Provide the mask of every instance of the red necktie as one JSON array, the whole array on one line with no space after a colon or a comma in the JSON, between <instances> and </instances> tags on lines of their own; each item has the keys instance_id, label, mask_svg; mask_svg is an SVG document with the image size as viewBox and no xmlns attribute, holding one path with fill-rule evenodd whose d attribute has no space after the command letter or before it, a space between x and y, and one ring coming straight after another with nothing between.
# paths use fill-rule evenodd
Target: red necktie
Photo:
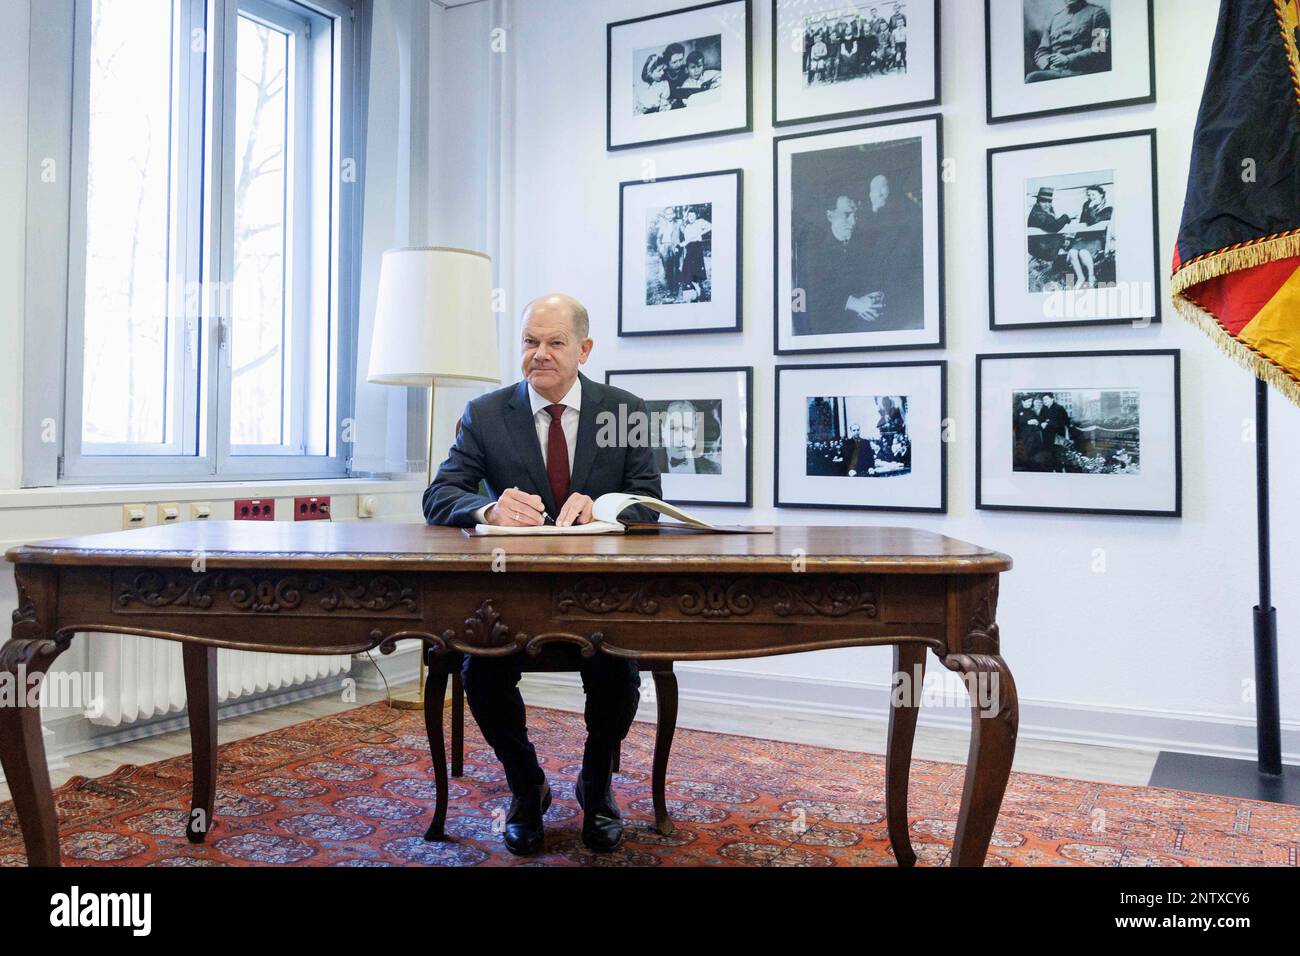
<instances>
[{"instance_id":1,"label":"red necktie","mask_svg":"<svg viewBox=\"0 0 1300 956\"><path fill-rule=\"evenodd\" d=\"M550 420L547 445L547 474L556 508L561 510L568 499L570 479L568 449L562 426L562 416L567 406L560 404L553 404L546 407Z\"/></svg>"}]
</instances>

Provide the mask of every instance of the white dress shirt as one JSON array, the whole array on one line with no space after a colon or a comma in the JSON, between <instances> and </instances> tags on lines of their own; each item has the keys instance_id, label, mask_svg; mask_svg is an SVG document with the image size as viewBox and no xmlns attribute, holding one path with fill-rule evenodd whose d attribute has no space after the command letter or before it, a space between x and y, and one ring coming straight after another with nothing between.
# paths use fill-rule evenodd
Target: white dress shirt
<instances>
[{"instance_id":1,"label":"white dress shirt","mask_svg":"<svg viewBox=\"0 0 1300 956\"><path fill-rule=\"evenodd\" d=\"M538 393L530 383L527 387L543 463L547 464L549 432L551 420L547 407L553 404L561 404L566 406L560 420L567 448L569 473L572 474L580 417L582 395L581 380L576 378L573 385L560 402L553 403ZM477 523L484 523L488 505L476 512ZM561 509L566 502L556 502L556 507ZM552 517L558 518L558 513Z\"/></svg>"},{"instance_id":2,"label":"white dress shirt","mask_svg":"<svg viewBox=\"0 0 1300 956\"><path fill-rule=\"evenodd\" d=\"M541 395L529 383L528 391L535 422L535 426L544 463L547 463L548 442L550 423L550 415L545 409L552 404L561 404L565 406L561 421L561 425L567 446L569 471L572 474L581 407L581 381L575 378L574 384L559 403L553 403ZM562 507L565 502L558 502L556 507Z\"/></svg>"}]
</instances>

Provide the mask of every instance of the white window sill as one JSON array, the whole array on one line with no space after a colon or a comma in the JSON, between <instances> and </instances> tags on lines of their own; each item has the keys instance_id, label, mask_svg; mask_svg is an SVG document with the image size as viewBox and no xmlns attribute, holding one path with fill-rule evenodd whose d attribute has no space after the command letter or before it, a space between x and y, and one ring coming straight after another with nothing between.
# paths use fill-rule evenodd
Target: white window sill
<instances>
[{"instance_id":1,"label":"white window sill","mask_svg":"<svg viewBox=\"0 0 1300 956\"><path fill-rule=\"evenodd\" d=\"M176 500L220 500L234 498L270 498L309 495L422 494L426 484L423 475L408 475L385 479L307 479L299 480L219 482L184 482L141 484L88 485L0 490L0 510L67 507L130 503L148 504Z\"/></svg>"}]
</instances>

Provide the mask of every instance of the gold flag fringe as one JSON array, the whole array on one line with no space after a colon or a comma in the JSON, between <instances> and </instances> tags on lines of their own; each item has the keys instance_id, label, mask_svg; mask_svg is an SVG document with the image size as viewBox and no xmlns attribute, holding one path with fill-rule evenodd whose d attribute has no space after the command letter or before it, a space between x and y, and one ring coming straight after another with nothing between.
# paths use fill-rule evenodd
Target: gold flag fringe
<instances>
[{"instance_id":1,"label":"gold flag fringe","mask_svg":"<svg viewBox=\"0 0 1300 956\"><path fill-rule=\"evenodd\" d=\"M1300 257L1300 229L1268 237L1250 243L1229 247L1194 259L1184 264L1172 275L1172 289L1175 297L1189 288L1228 274L1252 268L1283 259Z\"/></svg>"},{"instance_id":2,"label":"gold flag fringe","mask_svg":"<svg viewBox=\"0 0 1300 956\"><path fill-rule=\"evenodd\" d=\"M1283 368L1226 331L1212 314L1185 297L1176 294L1173 298L1174 307L1184 319L1207 334L1219 349L1236 363L1273 387L1295 404L1300 405L1300 382Z\"/></svg>"}]
</instances>

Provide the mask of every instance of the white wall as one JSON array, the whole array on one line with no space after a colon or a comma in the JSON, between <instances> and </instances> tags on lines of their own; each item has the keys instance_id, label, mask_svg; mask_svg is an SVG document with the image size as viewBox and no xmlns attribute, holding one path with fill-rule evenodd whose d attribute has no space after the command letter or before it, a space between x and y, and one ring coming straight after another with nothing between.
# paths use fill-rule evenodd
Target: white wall
<instances>
[{"instance_id":1,"label":"white wall","mask_svg":"<svg viewBox=\"0 0 1300 956\"><path fill-rule=\"evenodd\" d=\"M16 487L19 480L21 433L18 426L22 407L23 304L24 290L27 156L28 42L29 6L27 0L0 0L0 70L0 188L0 209L7 211L0 219L0 341L4 347L0 349L0 488Z\"/></svg>"},{"instance_id":2,"label":"white wall","mask_svg":"<svg viewBox=\"0 0 1300 956\"><path fill-rule=\"evenodd\" d=\"M959 174L946 191L948 349L896 354L899 359L946 358L950 364L950 410L961 430L950 450L950 514L945 517L778 511L772 508L772 250L769 1L755 0L755 133L609 155L604 146L605 23L685 5L674 0L517 0L512 33L517 75L515 94L515 233L518 252L511 293L519 302L550 288L570 292L588 304L597 345L589 371L599 380L606 368L731 364L755 366L755 510L716 510L715 517L754 523L904 525L926 528L1008 552L1017 564L1003 584L1000 612L1004 649L1018 680L1026 726L1059 736L1116 738L1220 751L1253 748L1253 705L1243 699L1243 682L1253 677L1250 609L1254 602L1253 447L1240 438L1253 413L1254 382L1165 306L1163 326L1004 332L988 331L984 155L988 147L1150 127L1159 128L1160 247L1171 253L1180 216L1191 134L1215 23L1217 0L1155 0L1159 104L993 127L984 123L983 4L973 0L943 2L942 94L946 149ZM1175 347L1183 349L1184 517L1180 520L987 513L974 510L974 356L977 352L1112 348ZM743 166L746 186L745 329L744 335L619 340L615 334L618 182L643 176L649 158L660 176ZM792 706L847 705L855 693L884 687L889 664L885 650L859 649L691 668L682 686L758 696L776 689ZM1292 484L1300 438L1300 408L1273 401L1275 601L1280 613L1286 751L1300 753L1300 582L1300 514ZM798 357L797 361L890 361L890 353ZM1106 573L1092 571L1096 549L1104 551Z\"/></svg>"}]
</instances>

